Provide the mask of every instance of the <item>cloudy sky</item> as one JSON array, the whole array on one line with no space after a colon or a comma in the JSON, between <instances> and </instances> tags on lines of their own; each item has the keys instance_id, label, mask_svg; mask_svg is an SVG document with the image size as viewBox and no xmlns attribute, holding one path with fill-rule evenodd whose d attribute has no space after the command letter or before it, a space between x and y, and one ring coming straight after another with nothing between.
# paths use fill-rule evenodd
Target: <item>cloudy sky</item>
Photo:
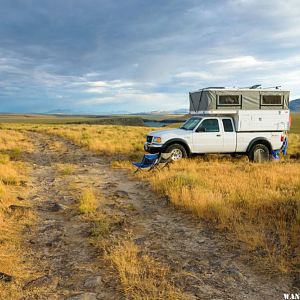
<instances>
[{"instance_id":1,"label":"cloudy sky","mask_svg":"<svg viewBox=\"0 0 300 300\"><path fill-rule=\"evenodd\" d=\"M188 92L207 86L247 86L259 83L266 87L280 85L292 91L291 99L300 97L300 1L294 0L150 0L0 0L0 112L46 112L56 109L65 109L71 112L94 113L117 111L137 112L155 110L170 110L188 107Z\"/></svg>"}]
</instances>

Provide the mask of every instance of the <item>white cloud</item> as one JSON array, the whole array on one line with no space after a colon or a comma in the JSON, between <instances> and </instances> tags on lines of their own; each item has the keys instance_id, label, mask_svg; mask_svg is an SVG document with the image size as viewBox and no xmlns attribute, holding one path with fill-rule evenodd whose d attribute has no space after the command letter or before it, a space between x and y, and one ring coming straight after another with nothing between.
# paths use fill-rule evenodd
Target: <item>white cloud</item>
<instances>
[{"instance_id":1,"label":"white cloud","mask_svg":"<svg viewBox=\"0 0 300 300\"><path fill-rule=\"evenodd\" d=\"M104 88L102 88L96 87L98 88L89 88L82 91L86 93L97 94L102 94L106 92L108 90Z\"/></svg>"},{"instance_id":2,"label":"white cloud","mask_svg":"<svg viewBox=\"0 0 300 300\"><path fill-rule=\"evenodd\" d=\"M299 86L300 80L300 70L287 70L284 72L284 76L281 72L275 72L271 74L265 74L257 75L253 77L256 80L264 83L264 85L271 86L277 85L281 85L282 89L286 89L291 91L291 95L290 99L300 98L300 90Z\"/></svg>"},{"instance_id":3,"label":"white cloud","mask_svg":"<svg viewBox=\"0 0 300 300\"><path fill-rule=\"evenodd\" d=\"M95 98L84 99L77 102L77 104L84 105L93 105L108 104L112 104L123 103L124 101L124 99L117 99L114 97L103 97L99 98L95 97Z\"/></svg>"},{"instance_id":4,"label":"white cloud","mask_svg":"<svg viewBox=\"0 0 300 300\"><path fill-rule=\"evenodd\" d=\"M139 83L130 81L117 80L113 80L109 81L88 81L83 83L84 86L88 87L82 91L86 93L97 94L109 94L111 93L116 95L117 94L135 91L138 92L139 90L135 87L139 85Z\"/></svg>"},{"instance_id":5,"label":"white cloud","mask_svg":"<svg viewBox=\"0 0 300 300\"><path fill-rule=\"evenodd\" d=\"M188 72L182 72L175 75L175 77L180 78L196 79L209 80L213 79L214 77L214 75L208 72L202 71L204 72L199 72L192 71Z\"/></svg>"},{"instance_id":6,"label":"white cloud","mask_svg":"<svg viewBox=\"0 0 300 300\"><path fill-rule=\"evenodd\" d=\"M266 62L261 61L252 56L237 56L239 57L235 57L223 59L217 59L208 61L208 65L211 64L218 64L222 66L225 66L229 68L248 68L260 66L264 64L266 64Z\"/></svg>"},{"instance_id":7,"label":"white cloud","mask_svg":"<svg viewBox=\"0 0 300 300\"><path fill-rule=\"evenodd\" d=\"M154 109L161 110L171 110L175 108L186 107L188 102L187 97L188 95L184 96L180 93L154 93L156 92L144 93L141 92L137 93L131 93L127 92L129 93L124 93L117 96L99 97L94 97L78 101L77 104L82 105L91 105L95 106L99 105L108 104L114 105L117 104L126 104L131 106L134 105L140 109L140 111L147 110L150 106ZM135 106L132 111L136 111Z\"/></svg>"},{"instance_id":8,"label":"white cloud","mask_svg":"<svg viewBox=\"0 0 300 300\"><path fill-rule=\"evenodd\" d=\"M83 83L92 87L106 87L108 85L107 82L103 81L90 81Z\"/></svg>"},{"instance_id":9,"label":"white cloud","mask_svg":"<svg viewBox=\"0 0 300 300\"><path fill-rule=\"evenodd\" d=\"M205 83L214 82L224 80L229 78L230 76L229 75L222 72L217 71L219 70L215 70L210 72L209 71L205 71L197 72L196 71L182 72L175 75L175 79L176 78L180 80L180 85L185 86L183 85L190 86L194 86L196 82L197 83L201 82Z\"/></svg>"}]
</instances>

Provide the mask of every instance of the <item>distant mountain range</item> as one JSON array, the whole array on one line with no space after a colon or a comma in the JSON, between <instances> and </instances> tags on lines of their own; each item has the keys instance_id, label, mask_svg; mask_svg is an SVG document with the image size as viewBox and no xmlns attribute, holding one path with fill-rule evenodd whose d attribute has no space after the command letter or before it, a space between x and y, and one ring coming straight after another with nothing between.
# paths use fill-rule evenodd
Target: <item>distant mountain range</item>
<instances>
[{"instance_id":1,"label":"distant mountain range","mask_svg":"<svg viewBox=\"0 0 300 300\"><path fill-rule=\"evenodd\" d=\"M95 113L95 115L147 115L151 114L156 115L177 114L186 114L189 112L188 109L183 108L181 109L166 111L154 111L146 112L132 113L128 111L120 111L100 112ZM76 111L76 112L69 109L54 109L49 111L45 112L45 114L65 115L83 114L83 115L87 113L85 113Z\"/></svg>"},{"instance_id":2,"label":"distant mountain range","mask_svg":"<svg viewBox=\"0 0 300 300\"><path fill-rule=\"evenodd\" d=\"M130 112L126 111L120 111L104 112L88 113L81 111L76 111L69 109L55 109L42 113L45 114L64 115L92 115L90 114L97 115L122 115L131 114Z\"/></svg>"},{"instance_id":3,"label":"distant mountain range","mask_svg":"<svg viewBox=\"0 0 300 300\"><path fill-rule=\"evenodd\" d=\"M72 110L68 109L55 109L45 112L45 114L72 114Z\"/></svg>"},{"instance_id":4,"label":"distant mountain range","mask_svg":"<svg viewBox=\"0 0 300 300\"><path fill-rule=\"evenodd\" d=\"M290 100L289 106L290 110L294 112L300 112L300 99L296 99L291 101Z\"/></svg>"},{"instance_id":5,"label":"distant mountain range","mask_svg":"<svg viewBox=\"0 0 300 300\"><path fill-rule=\"evenodd\" d=\"M156 111L133 113L132 113L128 111L114 111L101 113L99 112L95 113L98 115L150 115L157 115L178 114L188 114L190 110L183 108L174 110L159 111L161 110ZM81 112L75 112L69 109L55 109L44 113L47 114L70 114L70 115L74 114L78 114ZM289 106L290 110L293 112L300 112L300 98L290 101Z\"/></svg>"},{"instance_id":6,"label":"distant mountain range","mask_svg":"<svg viewBox=\"0 0 300 300\"><path fill-rule=\"evenodd\" d=\"M159 115L178 114L186 114L190 112L186 109L178 109L178 110L162 111L156 111L146 112L145 114Z\"/></svg>"}]
</instances>

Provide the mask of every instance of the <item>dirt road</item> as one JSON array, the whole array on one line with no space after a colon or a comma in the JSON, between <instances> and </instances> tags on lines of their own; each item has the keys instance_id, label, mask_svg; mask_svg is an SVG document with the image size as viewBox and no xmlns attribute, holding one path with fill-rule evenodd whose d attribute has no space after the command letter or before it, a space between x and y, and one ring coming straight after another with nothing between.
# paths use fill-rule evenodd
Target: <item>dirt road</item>
<instances>
[{"instance_id":1,"label":"dirt road","mask_svg":"<svg viewBox=\"0 0 300 300\"><path fill-rule=\"evenodd\" d=\"M23 158L33 166L32 179L31 205L39 218L37 226L30 229L26 236L28 252L28 256L34 256L41 275L24 287L32 290L35 299L124 299L124 294L116 270L104 259L102 251L89 242L91 223L78 213L76 198L81 189L91 187L104 196L101 202L101 209L111 217L117 215L123 220L124 228L117 233L119 239L129 231L133 241L139 246L142 251L169 267L176 286L190 294L192 299L283 299L283 293L296 291L293 280L283 276L267 275L264 269L259 270L258 266L248 260L243 250L233 246L226 236L215 231L188 214L180 212L165 200L152 192L148 184L135 179L127 171L111 169L109 159L93 154L57 137L53 137L31 132L29 136L36 146L36 152L27 155ZM56 167L57 163L70 163L75 165L71 175L60 176Z\"/></svg>"}]
</instances>

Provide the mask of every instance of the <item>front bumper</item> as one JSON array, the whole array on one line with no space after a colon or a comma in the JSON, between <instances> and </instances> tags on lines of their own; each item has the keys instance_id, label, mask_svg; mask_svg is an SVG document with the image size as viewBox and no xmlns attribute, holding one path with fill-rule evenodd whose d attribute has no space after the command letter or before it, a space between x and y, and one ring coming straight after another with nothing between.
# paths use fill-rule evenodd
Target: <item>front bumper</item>
<instances>
[{"instance_id":1,"label":"front bumper","mask_svg":"<svg viewBox=\"0 0 300 300\"><path fill-rule=\"evenodd\" d=\"M160 153L162 150L162 146L161 144L157 144L151 143L146 142L145 144L144 142L144 149L145 151L153 154L156 153Z\"/></svg>"}]
</instances>

